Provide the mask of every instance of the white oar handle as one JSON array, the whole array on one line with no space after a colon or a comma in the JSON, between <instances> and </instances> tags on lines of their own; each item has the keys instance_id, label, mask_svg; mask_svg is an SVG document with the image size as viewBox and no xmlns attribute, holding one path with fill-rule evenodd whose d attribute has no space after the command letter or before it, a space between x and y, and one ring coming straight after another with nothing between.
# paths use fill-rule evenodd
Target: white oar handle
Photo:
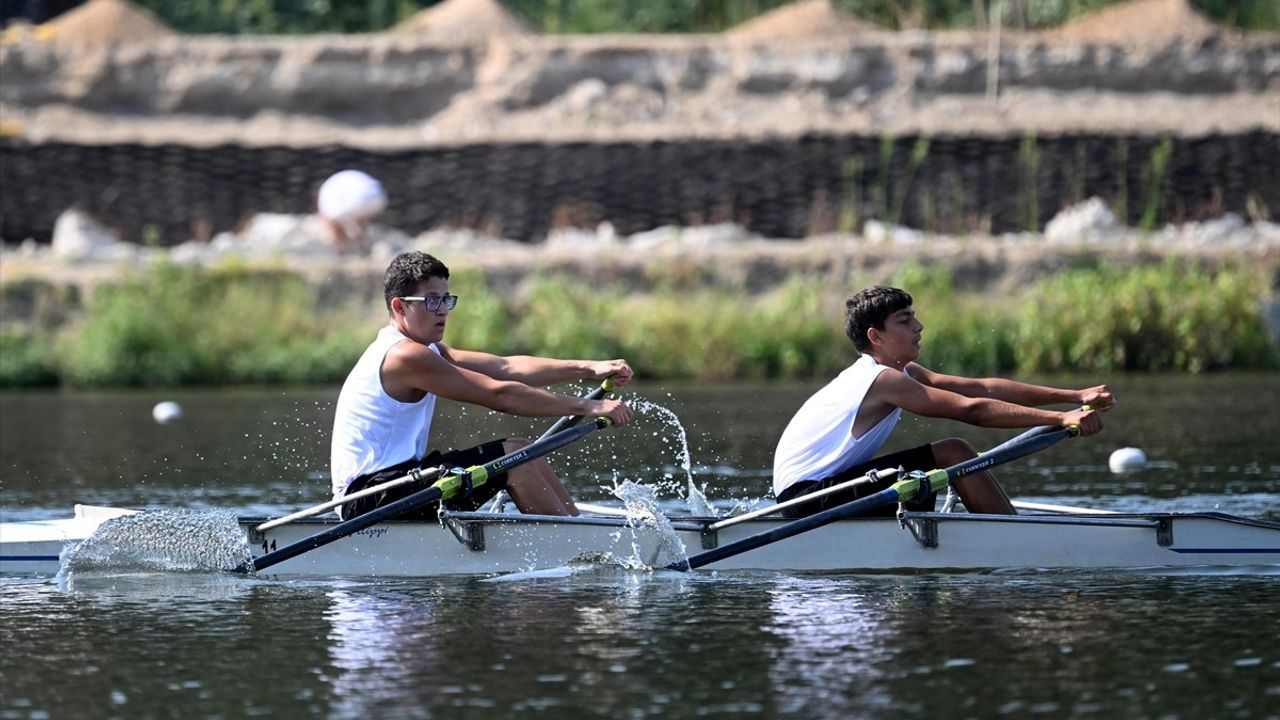
<instances>
[{"instance_id":1,"label":"white oar handle","mask_svg":"<svg viewBox=\"0 0 1280 720\"><path fill-rule=\"evenodd\" d=\"M749 520L773 514L788 508L807 503L819 498L858 486L872 483L881 480L895 478L904 470L900 467L895 469L874 470L865 475L809 493L754 511L731 517L709 525L708 530L715 531Z\"/></svg>"},{"instance_id":2,"label":"white oar handle","mask_svg":"<svg viewBox=\"0 0 1280 720\"><path fill-rule=\"evenodd\" d=\"M297 520L317 515L331 509L374 494L396 487L421 480L430 480L438 476L439 468L422 469L418 474L410 474L387 481L306 509L275 519L262 523L254 528L258 533L293 522Z\"/></svg>"}]
</instances>

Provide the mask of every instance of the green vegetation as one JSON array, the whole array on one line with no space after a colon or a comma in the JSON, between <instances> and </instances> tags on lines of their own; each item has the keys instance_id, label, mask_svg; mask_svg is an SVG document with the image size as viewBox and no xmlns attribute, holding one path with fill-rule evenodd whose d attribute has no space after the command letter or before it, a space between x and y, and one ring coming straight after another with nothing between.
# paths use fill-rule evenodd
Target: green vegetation
<instances>
[{"instance_id":1,"label":"green vegetation","mask_svg":"<svg viewBox=\"0 0 1280 720\"><path fill-rule=\"evenodd\" d=\"M9 311L0 327L0 386L167 386L191 384L339 383L385 317L381 299L323 308L314 288L289 271L229 265L207 270L160 265L132 271L117 284L99 287L86 302L51 285L5 284L2 296ZM957 290L947 269L910 264L891 281L913 292L927 330L923 362L944 372L1025 373L1068 371L1187 371L1280 368L1280 351L1268 338L1258 312L1269 287L1263 272L1247 266L1210 270L1173 258L1160 265L1075 269L1033 283L1017 299ZM626 357L646 377L718 380L831 375L849 362L852 349L842 327L843 298L855 288L829 287L819 279L796 277L765 293L667 280L649 291L629 293L567 276L540 277L505 298L487 286L479 272L456 271L450 285L461 298L446 339L453 345L507 354L529 353L565 357ZM16 298L63 300L62 313L30 311L40 303L22 305L25 319L15 319Z\"/></svg>"},{"instance_id":2,"label":"green vegetation","mask_svg":"<svg viewBox=\"0 0 1280 720\"><path fill-rule=\"evenodd\" d=\"M1172 138L1165 138L1153 150L1145 172L1147 185L1147 196L1139 226L1144 232L1149 232L1155 229L1160 207L1161 189L1164 182L1169 160L1172 154L1173 148Z\"/></svg>"},{"instance_id":3,"label":"green vegetation","mask_svg":"<svg viewBox=\"0 0 1280 720\"><path fill-rule=\"evenodd\" d=\"M179 30L190 33L297 34L325 32L353 33L382 31L437 3L433 0L220 0L216 2L192 2L188 0L136 0ZM503 0L503 4L541 33L652 33L719 32L787 3L785 0ZM890 29L963 28L984 24L989 13L998 12L1005 25L1021 28L1051 28L1119 0L1006 0L1002 2L965 0L833 0L834 5L862 20ZM1280 31L1280 5L1272 0L1192 0L1193 7L1221 24L1248 30Z\"/></svg>"},{"instance_id":4,"label":"green vegetation","mask_svg":"<svg viewBox=\"0 0 1280 720\"><path fill-rule=\"evenodd\" d=\"M1107 265L1095 271L1071 271L1033 286L1019 313L1014 346L1017 350L1017 367L1024 371L1072 369L1085 370L1175 370L1197 372L1229 368L1273 368L1279 366L1276 348L1270 344L1257 310L1266 285L1255 272L1229 270L1216 273L1170 261L1160 266L1148 266L1125 270Z\"/></svg>"},{"instance_id":5,"label":"green vegetation","mask_svg":"<svg viewBox=\"0 0 1280 720\"><path fill-rule=\"evenodd\" d=\"M9 320L0 335L0 385L11 386L58 382L86 386L167 386L191 384L303 383L343 377L360 353L365 323L346 312L317 313L315 292L297 275L277 270L252 270L231 265L210 270L161 265L132 272L118 284L100 287L78 315L51 332L47 327L17 327Z\"/></svg>"}]
</instances>

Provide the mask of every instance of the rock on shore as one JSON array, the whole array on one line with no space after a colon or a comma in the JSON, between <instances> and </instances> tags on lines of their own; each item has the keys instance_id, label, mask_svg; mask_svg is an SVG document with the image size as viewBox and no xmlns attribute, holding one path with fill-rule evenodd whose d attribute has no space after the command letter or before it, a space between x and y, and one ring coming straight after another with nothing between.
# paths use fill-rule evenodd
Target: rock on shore
<instances>
[{"instance_id":1,"label":"rock on shore","mask_svg":"<svg viewBox=\"0 0 1280 720\"><path fill-rule=\"evenodd\" d=\"M93 285L139 263L161 260L181 264L210 265L231 262L288 268L318 281L336 275L368 277L375 286L391 257L415 248L438 255L454 266L472 268L503 280L496 287L516 288L525 280L550 271L643 290L652 287L668 271L700 278L698 282L757 292L769 289L797 275L824 282L884 281L908 263L947 266L959 287L1011 294L1031 280L1072 267L1086 267L1107 261L1123 265L1157 262L1172 255L1209 267L1232 262L1250 264L1272 274L1280 288L1280 225L1264 221L1249 222L1233 213L1213 220L1171 225L1149 233L1119 225L1106 204L1096 198L1063 211L1049 222L1045 233L1014 233L997 236L945 236L868 220L861 233L820 235L800 241L762 238L732 224L661 228L622 237L606 222L592 230L568 228L554 231L541 242L527 243L486 236L473 230L433 230L413 236L377 223L369 229L373 247L365 255L338 254L323 223L315 216L266 213L255 216L237 233L224 232L207 243L192 241L166 249L124 242L77 210L66 212L60 220L51 246L32 242L6 247L0 258L0 277L7 282L31 277L68 278L72 283Z\"/></svg>"}]
</instances>

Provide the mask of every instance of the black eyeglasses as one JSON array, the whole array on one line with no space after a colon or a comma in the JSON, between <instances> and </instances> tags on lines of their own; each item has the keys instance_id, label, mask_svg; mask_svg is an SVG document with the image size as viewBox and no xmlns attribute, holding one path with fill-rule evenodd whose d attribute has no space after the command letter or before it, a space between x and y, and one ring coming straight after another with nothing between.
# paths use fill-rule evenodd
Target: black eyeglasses
<instances>
[{"instance_id":1,"label":"black eyeglasses","mask_svg":"<svg viewBox=\"0 0 1280 720\"><path fill-rule=\"evenodd\" d=\"M456 307L458 300L458 296L448 294L441 296L405 296L401 297L401 301L414 302L422 302L427 311L434 312L439 311L442 307L446 310L452 310Z\"/></svg>"}]
</instances>

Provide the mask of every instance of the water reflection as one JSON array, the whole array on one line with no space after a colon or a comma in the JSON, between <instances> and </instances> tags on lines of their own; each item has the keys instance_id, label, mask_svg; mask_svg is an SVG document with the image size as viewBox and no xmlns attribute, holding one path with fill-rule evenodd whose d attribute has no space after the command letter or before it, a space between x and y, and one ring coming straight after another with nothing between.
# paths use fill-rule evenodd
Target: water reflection
<instances>
[{"instance_id":1,"label":"water reflection","mask_svg":"<svg viewBox=\"0 0 1280 720\"><path fill-rule=\"evenodd\" d=\"M769 621L766 606L757 611L716 597L705 579L681 574L613 571L595 578L577 576L570 582L534 582L494 586L471 581L443 582L405 594L385 588L338 589L327 593L334 689L342 696L334 707L332 717L375 717L390 708L420 708L423 718L436 710L450 717L485 709L504 714L581 711L627 706L635 716L660 716L694 702L710 708L732 705L740 710L768 708L769 664L765 653L744 646L727 655L722 641L747 628L760 628ZM709 688L700 679L715 678Z\"/></svg>"},{"instance_id":2,"label":"water reflection","mask_svg":"<svg viewBox=\"0 0 1280 720\"><path fill-rule=\"evenodd\" d=\"M289 581L194 573L73 573L62 583L13 581L0 584L0 716L74 718L290 716L322 718L661 717L850 717L953 716L1269 717L1280 694L1280 616L1273 577L1148 576L1065 573L912 576L641 572L614 570L502 585L465 577L385 581L341 578Z\"/></svg>"},{"instance_id":3,"label":"water reflection","mask_svg":"<svg viewBox=\"0 0 1280 720\"><path fill-rule=\"evenodd\" d=\"M1254 717L1280 689L1280 657L1267 639L1280 631L1280 617L1265 579L1103 576L1042 574L1002 576L821 576L736 573L731 576L614 571L568 579L496 586L457 580L402 589L377 586L330 589L325 614L336 698L331 717L366 717L397 708L400 715L457 717L540 714L604 716L603 708L628 708L634 717L693 715L837 717L880 715L977 716L1070 715L1122 707L1126 716L1152 715L1189 703L1209 716L1221 716L1228 695L1243 717ZM1220 612L1225 598L1254 621L1249 629ZM1224 690L1206 701L1205 681Z\"/></svg>"},{"instance_id":4,"label":"water reflection","mask_svg":"<svg viewBox=\"0 0 1280 720\"><path fill-rule=\"evenodd\" d=\"M64 718L251 717L286 703L298 707L300 716L328 703L328 690L309 669L315 667L316 618L306 593L299 595L277 584L226 574L74 571L57 581L0 583L0 684L0 716Z\"/></svg>"},{"instance_id":5,"label":"water reflection","mask_svg":"<svg viewBox=\"0 0 1280 720\"><path fill-rule=\"evenodd\" d=\"M767 591L772 616L766 624L771 634L784 642L771 651L770 681L779 711L808 717L851 707L890 707L894 700L878 682L895 652L894 627L888 622L893 608L858 584L818 577L781 577Z\"/></svg>"},{"instance_id":6,"label":"water reflection","mask_svg":"<svg viewBox=\"0 0 1280 720\"><path fill-rule=\"evenodd\" d=\"M341 586L325 593L330 603L323 616L331 628L326 637L332 670L328 681L335 691L335 700L328 714L335 718L365 718L378 716L380 707L423 707L422 702L448 690L433 681L424 684L416 681L422 676L437 678L441 657L434 631L439 605L435 598L418 593L411 595L386 590L372 594L366 591L349 589Z\"/></svg>"}]
</instances>

